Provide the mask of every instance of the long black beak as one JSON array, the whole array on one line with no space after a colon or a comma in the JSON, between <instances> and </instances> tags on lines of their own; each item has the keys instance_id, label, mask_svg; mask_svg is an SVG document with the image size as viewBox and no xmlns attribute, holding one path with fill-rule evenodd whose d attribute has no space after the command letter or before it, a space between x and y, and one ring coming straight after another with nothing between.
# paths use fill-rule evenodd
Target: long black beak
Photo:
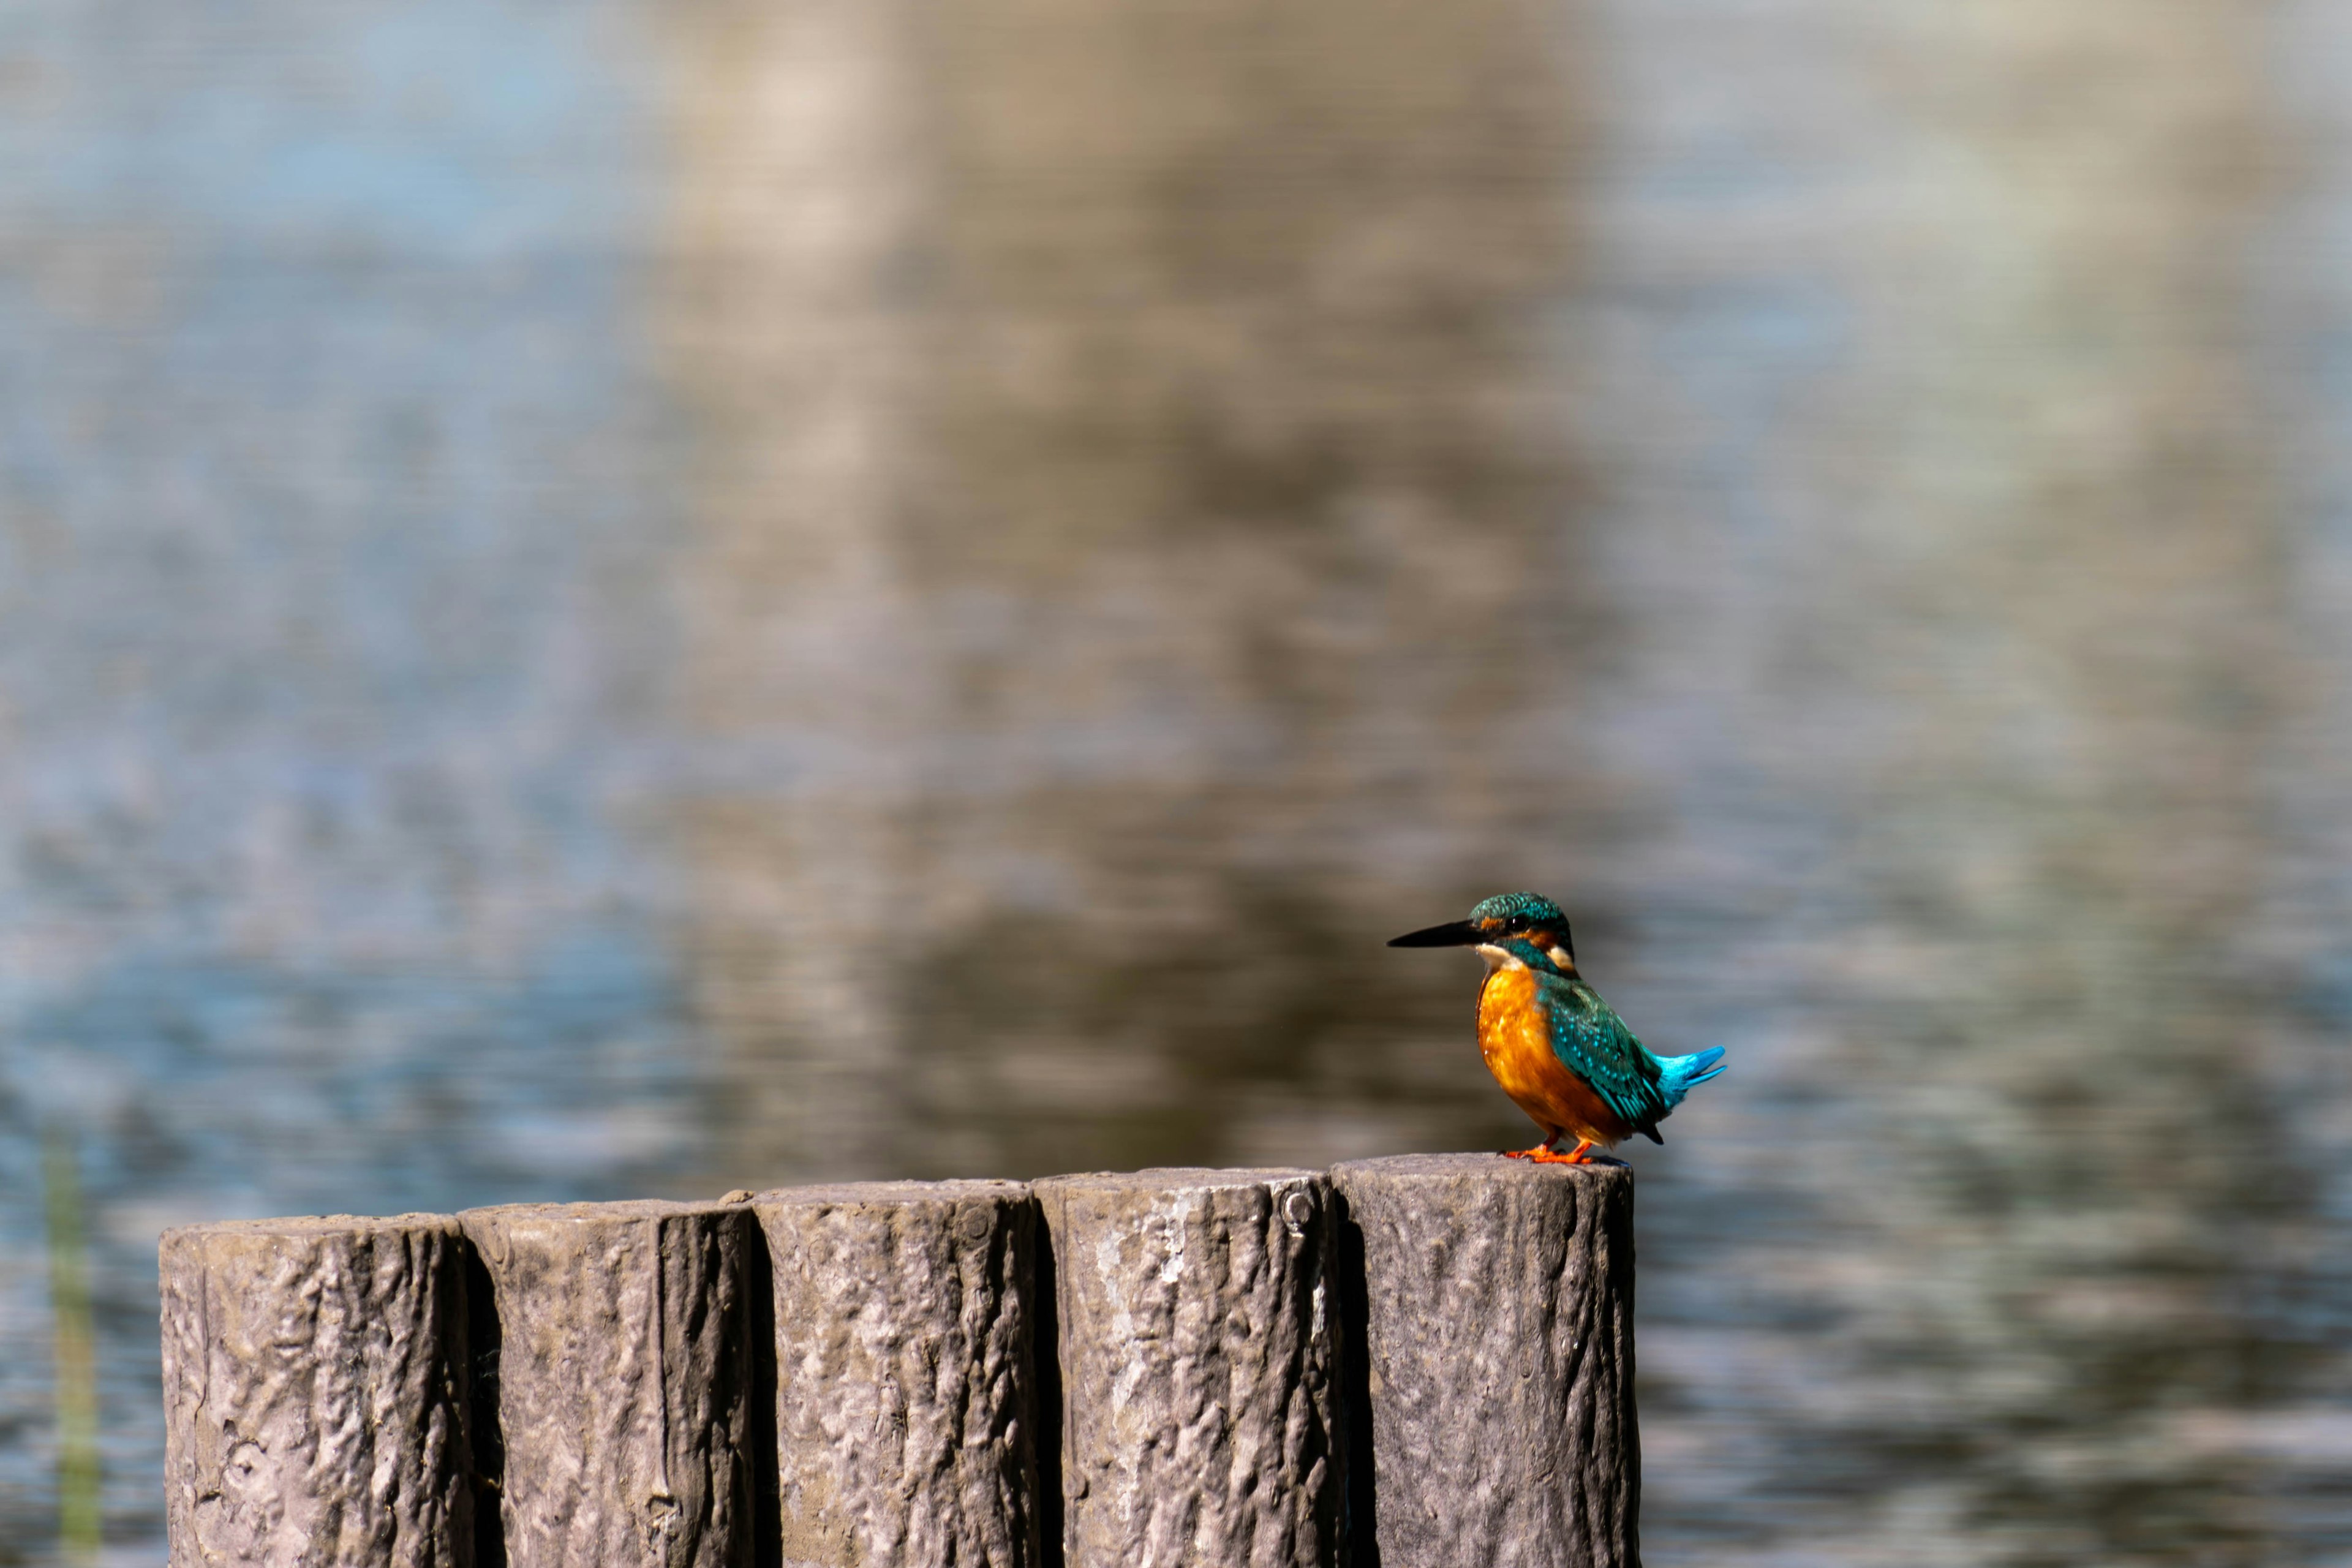
<instances>
[{"instance_id":1,"label":"long black beak","mask_svg":"<svg viewBox=\"0 0 2352 1568\"><path fill-rule=\"evenodd\" d=\"M1486 942L1487 934L1469 921L1461 921L1413 931L1391 940L1386 945L1391 947L1438 947L1473 945Z\"/></svg>"}]
</instances>

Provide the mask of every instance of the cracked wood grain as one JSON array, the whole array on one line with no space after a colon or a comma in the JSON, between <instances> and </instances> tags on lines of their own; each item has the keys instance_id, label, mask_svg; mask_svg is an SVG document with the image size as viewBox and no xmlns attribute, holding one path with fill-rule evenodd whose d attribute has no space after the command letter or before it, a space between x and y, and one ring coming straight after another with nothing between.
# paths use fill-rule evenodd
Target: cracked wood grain
<instances>
[{"instance_id":1,"label":"cracked wood grain","mask_svg":"<svg viewBox=\"0 0 2352 1568\"><path fill-rule=\"evenodd\" d=\"M772 1260L776 1359L780 1529L782 1568L1034 1568L1039 1560L1033 1327L1037 1265L1035 1205L1026 1186L1010 1182L868 1183L778 1190L753 1199Z\"/></svg>"},{"instance_id":2,"label":"cracked wood grain","mask_svg":"<svg viewBox=\"0 0 2352 1568\"><path fill-rule=\"evenodd\" d=\"M495 1404L504 1451L502 1531L508 1568L747 1568L753 1560L755 1458L750 1438L753 1398L747 1284L755 1228L747 1211L726 1204L639 1203L522 1205L471 1210L458 1216L493 1286L500 1340Z\"/></svg>"},{"instance_id":3,"label":"cracked wood grain","mask_svg":"<svg viewBox=\"0 0 2352 1568\"><path fill-rule=\"evenodd\" d=\"M173 1568L472 1568L473 1487L463 1237L446 1216L410 1215L383 1219L342 1216L210 1224L167 1231L159 1247L166 1432L166 1509Z\"/></svg>"},{"instance_id":4,"label":"cracked wood grain","mask_svg":"<svg viewBox=\"0 0 2352 1568\"><path fill-rule=\"evenodd\" d=\"M1350 1296L1350 1332L1360 1333L1361 1396L1368 1396L1370 1470L1354 1491L1355 1563L1365 1568L1638 1568L1639 1456L1634 1407L1633 1172L1622 1164L1544 1165L1467 1154L1409 1156L1339 1164L1331 1173L1343 1206Z\"/></svg>"},{"instance_id":5,"label":"cracked wood grain","mask_svg":"<svg viewBox=\"0 0 2352 1568\"><path fill-rule=\"evenodd\" d=\"M1155 1170L1053 1178L1034 1184L1047 1227L1057 1294L1064 1541L1067 1568L1318 1568L1337 1562L1344 1458L1336 1405L1331 1190L1321 1173L1289 1170Z\"/></svg>"}]
</instances>

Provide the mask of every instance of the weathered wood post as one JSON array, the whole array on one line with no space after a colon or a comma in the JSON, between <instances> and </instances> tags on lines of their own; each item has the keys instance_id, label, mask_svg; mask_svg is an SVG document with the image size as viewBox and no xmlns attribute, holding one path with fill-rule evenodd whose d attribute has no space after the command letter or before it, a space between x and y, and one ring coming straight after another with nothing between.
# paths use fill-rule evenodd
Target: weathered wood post
<instances>
[{"instance_id":1,"label":"weathered wood post","mask_svg":"<svg viewBox=\"0 0 2352 1568\"><path fill-rule=\"evenodd\" d=\"M1329 1568L1339 1554L1345 1454L1337 1402L1332 1286L1335 1228L1328 1178L1307 1170L1174 1170L1056 1177L1034 1184L1045 1221L1059 1302L1059 1375L1062 1395L1061 1478L1066 1568Z\"/></svg>"},{"instance_id":2,"label":"weathered wood post","mask_svg":"<svg viewBox=\"0 0 2352 1568\"><path fill-rule=\"evenodd\" d=\"M495 1401L503 1449L502 1533L508 1568L743 1568L753 1561L754 1485L764 1462L752 1450L753 1373L746 1290L764 1286L746 1265L756 1235L751 1215L739 1205L643 1202L514 1205L467 1211L457 1217L477 1249L494 1291L499 1336Z\"/></svg>"},{"instance_id":3,"label":"weathered wood post","mask_svg":"<svg viewBox=\"0 0 2352 1568\"><path fill-rule=\"evenodd\" d=\"M159 1251L166 1427L166 1505L174 1568L472 1568L474 1473L469 1428L465 1244L452 1219L414 1215L381 1219L345 1216L207 1224L166 1232Z\"/></svg>"},{"instance_id":4,"label":"weathered wood post","mask_svg":"<svg viewBox=\"0 0 2352 1568\"><path fill-rule=\"evenodd\" d=\"M172 1568L1637 1568L1639 1464L1633 1409L1632 1172L1613 1163L1536 1167L1482 1155L1422 1155L1299 1170L1162 1170L1010 1183L876 1184L791 1189L705 1204L516 1205L459 1215L236 1222L169 1232L161 1249Z\"/></svg>"},{"instance_id":5,"label":"weathered wood post","mask_svg":"<svg viewBox=\"0 0 2352 1568\"><path fill-rule=\"evenodd\" d=\"M1035 1568L1039 1562L1034 1324L1037 1265L1036 1206L1024 1184L965 1181L817 1186L762 1193L753 1200L772 1266L780 1527L782 1568L889 1564L897 1568Z\"/></svg>"},{"instance_id":6,"label":"weathered wood post","mask_svg":"<svg viewBox=\"0 0 2352 1568\"><path fill-rule=\"evenodd\" d=\"M1638 1568L1639 1463L1633 1394L1633 1172L1621 1164L1537 1165L1481 1154L1410 1156L1343 1163L1331 1173L1344 1209L1349 1283L1360 1278L1371 1474L1355 1491L1355 1563L1368 1568Z\"/></svg>"}]
</instances>

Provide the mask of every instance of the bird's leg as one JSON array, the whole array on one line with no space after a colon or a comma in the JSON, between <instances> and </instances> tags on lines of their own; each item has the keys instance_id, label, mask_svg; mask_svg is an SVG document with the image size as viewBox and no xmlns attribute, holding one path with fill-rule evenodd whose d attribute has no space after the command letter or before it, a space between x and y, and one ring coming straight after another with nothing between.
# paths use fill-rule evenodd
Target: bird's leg
<instances>
[{"instance_id":1,"label":"bird's leg","mask_svg":"<svg viewBox=\"0 0 2352 1568\"><path fill-rule=\"evenodd\" d=\"M1538 1122L1539 1131L1545 1134L1538 1144L1528 1150L1503 1152L1506 1158L1525 1159L1539 1163L1552 1163L1561 1158L1551 1152L1551 1146L1563 1132L1564 1129L1544 1127Z\"/></svg>"},{"instance_id":2,"label":"bird's leg","mask_svg":"<svg viewBox=\"0 0 2352 1568\"><path fill-rule=\"evenodd\" d=\"M1535 1163L1580 1164L1589 1163L1588 1152L1596 1146L1592 1140L1580 1138L1576 1147L1566 1154L1553 1152L1548 1148L1528 1152L1525 1156Z\"/></svg>"}]
</instances>

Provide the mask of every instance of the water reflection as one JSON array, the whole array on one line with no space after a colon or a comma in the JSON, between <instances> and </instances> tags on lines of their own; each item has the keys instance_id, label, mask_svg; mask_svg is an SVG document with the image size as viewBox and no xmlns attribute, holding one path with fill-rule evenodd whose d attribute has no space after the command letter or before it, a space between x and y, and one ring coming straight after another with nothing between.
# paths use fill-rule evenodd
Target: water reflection
<instances>
[{"instance_id":1,"label":"water reflection","mask_svg":"<svg viewBox=\"0 0 2352 1568\"><path fill-rule=\"evenodd\" d=\"M44 1125L75 1131L90 1194L111 1550L154 1560L153 1233L184 1216L722 1189L811 1174L978 1173L1502 1145L1523 1131L1467 1047L1470 971L1396 961L1379 942L1516 885L1563 897L1591 973L1658 1046L1727 1045L1734 1070L1642 1150L1647 1545L1665 1563L2325 1563L2352 1549L2352 949L2346 948L2352 484L2342 465L2347 32L2321 8L1996 3L1959 12L1672 3L1094 6L1067 0L286 8L255 3L85 34L60 5L0 37L0 154L27 176L0 191L0 605L4 798L0 1259L0 1563L51 1555L53 1424L37 1173Z\"/></svg>"},{"instance_id":2,"label":"water reflection","mask_svg":"<svg viewBox=\"0 0 2352 1568\"><path fill-rule=\"evenodd\" d=\"M1548 856L1581 769L1548 742L1577 699L1567 671L1583 641L1553 322L1575 275L1565 180L1576 144L1557 17L1486 5L1373 28L1334 3L1107 13L1093 5L703 7L681 44L692 94L679 190L689 234L675 374L703 420L698 521L688 562L689 710L704 733L741 748L791 734L807 752L741 785L680 803L677 835L697 879L687 960L697 1001L738 1081L721 1168L1025 1171L1454 1141L1496 1119L1421 1049L1441 1002L1376 959L1401 897L1443 898L1522 858L1493 828L1509 818Z\"/></svg>"},{"instance_id":3,"label":"water reflection","mask_svg":"<svg viewBox=\"0 0 2352 1568\"><path fill-rule=\"evenodd\" d=\"M1717 1135L1672 1165L1671 1179L1735 1195L1652 1204L1705 1265L1650 1298L1675 1327L1645 1340L1657 1433L1684 1462L1658 1465L1664 1531L1709 1512L1698 1476L1746 1494L1718 1539L1809 1562L1950 1556L1974 1561L2281 1561L2312 1524L2295 1493L2343 1474L2341 1436L2289 1475L2233 1411L2343 1394L2335 1351L2260 1304L2291 1279L2326 1191L2283 1101L2305 1058L2273 1037L2261 926L2281 853L2270 819L2284 722L2302 697L2289 612L2295 543L2242 301L2280 153L2257 14L2219 7L2158 37L2120 9L1987 13L1904 38L1891 79L1933 86L1901 114L1829 89L1857 76L1854 45L1823 31L1769 45L1727 15L1666 102L1626 100L1630 179L1611 204L1612 402L1596 416L1621 485L1615 556L1663 605L1733 605L1645 648L1601 726L1636 755L1663 711L1696 704L1725 727L1702 752L1652 739L1655 788L1679 796L1670 829L1748 918L1669 944L1684 1004L1703 1032L1764 1033L1769 1089L1727 1099ZM2066 81L2064 100L2024 114L2018 96L2039 71ZM1643 438L1664 425L1695 447L1666 456ZM2081 110L2112 92L2137 105L2127 118Z\"/></svg>"}]
</instances>

